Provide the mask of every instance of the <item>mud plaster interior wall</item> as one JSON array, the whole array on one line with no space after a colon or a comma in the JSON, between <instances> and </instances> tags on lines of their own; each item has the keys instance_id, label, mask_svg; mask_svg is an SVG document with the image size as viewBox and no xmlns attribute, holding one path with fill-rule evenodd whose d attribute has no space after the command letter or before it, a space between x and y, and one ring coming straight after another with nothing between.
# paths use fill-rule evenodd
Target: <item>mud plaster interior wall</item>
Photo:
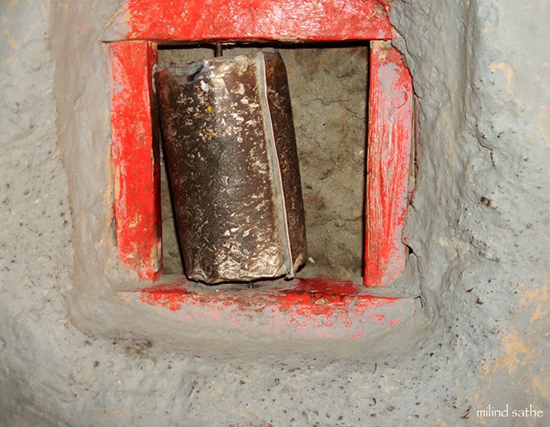
<instances>
[{"instance_id":1,"label":"mud plaster interior wall","mask_svg":"<svg viewBox=\"0 0 550 427\"><path fill-rule=\"evenodd\" d=\"M287 69L296 133L305 208L309 261L299 273L298 277L361 277L362 272L366 134L367 50L366 46L313 48L303 45L299 48L278 48ZM166 274L184 274L176 236L174 220L165 172L162 168L163 257ZM172 63L183 64L213 56L213 50L206 48L182 48L178 49L160 49L159 54L159 69L167 68ZM227 47L223 54L227 56L253 53L261 49L250 47Z\"/></svg>"},{"instance_id":2,"label":"mud plaster interior wall","mask_svg":"<svg viewBox=\"0 0 550 427\"><path fill-rule=\"evenodd\" d=\"M142 312L117 300L111 288L118 279L112 239L108 65L98 36L120 2L107 0L76 2L19 0L1 3L0 122L2 130L0 236L0 425L5 426L53 426L296 425L300 426L511 425L518 420L476 417L476 409L532 406L544 411L544 419L520 419L517 425L547 426L550 392L548 369L550 254L550 173L550 131L548 97L550 90L549 3L504 0L392 2L392 21L401 37L395 44L405 53L419 100L418 176L416 194L407 216L406 235L414 252L410 281L418 280L424 309L413 320L383 336L345 342L278 341L177 324L167 318Z\"/></svg>"}]
</instances>

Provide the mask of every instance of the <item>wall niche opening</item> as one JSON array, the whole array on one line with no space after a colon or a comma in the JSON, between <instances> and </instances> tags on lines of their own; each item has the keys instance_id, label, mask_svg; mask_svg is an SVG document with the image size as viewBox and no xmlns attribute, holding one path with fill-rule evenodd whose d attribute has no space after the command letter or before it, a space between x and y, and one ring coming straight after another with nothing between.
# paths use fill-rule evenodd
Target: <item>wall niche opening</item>
<instances>
[{"instance_id":1,"label":"wall niche opening","mask_svg":"<svg viewBox=\"0 0 550 427\"><path fill-rule=\"evenodd\" d=\"M309 258L306 264L296 275L301 278L334 277L346 279L362 277L364 253L364 228L367 131L368 59L368 44L364 43L353 43L281 45L274 46L285 62L289 84L300 167L306 222L306 233ZM164 160L161 166L161 197L164 274L169 275L185 275L176 232L176 227ZM171 46L159 46L157 69L163 69L175 64L184 64L215 56L211 46L198 45ZM232 56L255 53L260 50L273 47L266 45L230 45L223 48L223 56Z\"/></svg>"},{"instance_id":2,"label":"wall niche opening","mask_svg":"<svg viewBox=\"0 0 550 427\"><path fill-rule=\"evenodd\" d=\"M375 0L328 0L324 3L264 1L252 7L240 3L221 1L214 6L191 0L187 2L156 2L149 8L142 3L129 2L107 23L102 40L107 43L111 75L111 115L115 226L118 259L134 280L118 292L120 297L131 303L148 305L183 323L219 326L273 336L295 335L309 338L340 339L355 338L399 324L415 312L415 298L373 294L370 288L389 286L404 271L408 253L402 239L405 214L410 196L409 175L411 158L413 103L412 79L399 51L391 45L393 34L388 15L389 9ZM276 286L205 286L168 273L184 273L178 258L179 272L166 261L167 271L163 271L162 252L177 254L166 233L162 243L161 228L168 230L170 212L162 225L160 195L161 165L156 135L153 76L160 52L161 69L172 62L193 62L193 57L183 59L181 55L195 48L207 48L208 52L197 54L200 58L213 56L212 46L218 43L246 43L252 49L274 45L286 62L296 126L306 213L306 224L311 257L315 260L296 280L271 282ZM337 187L336 207L352 201L357 213L342 217L358 227L349 234L357 238L350 247L345 236L339 243L331 229L318 239L320 250L315 250L313 227L323 224L311 218L311 204L326 207L326 200L320 192L328 184ZM352 158L358 172L350 179L338 180L334 173L346 169L339 154L328 156L329 150L340 148L354 140L358 145L348 149L359 154ZM321 272L322 261L335 253L330 243L354 258L350 273L337 268L349 266L345 260L334 262L335 267ZM317 173L308 172L308 164L313 154L325 156ZM320 130L319 136L312 136L309 153L302 142L316 129ZM361 97L358 109L350 105L348 92ZM358 124L341 126L347 115L357 117ZM345 183L357 185L351 197L342 190ZM352 50L356 51L359 69L350 68ZM307 92L306 105L301 105L296 89ZM335 93L334 103L322 101L323 95ZM344 52L337 65L327 59ZM344 134L324 131L340 125ZM301 114L310 116L310 126L301 121ZM310 73L297 74L293 68L303 68ZM360 130L357 139L345 132ZM330 221L339 221L328 207ZM358 78L362 86L354 86L352 75ZM308 87L322 77L317 89ZM368 128L365 119L368 94ZM344 87L330 88L344 80ZM167 53L171 46L176 46L175 53Z\"/></svg>"}]
</instances>

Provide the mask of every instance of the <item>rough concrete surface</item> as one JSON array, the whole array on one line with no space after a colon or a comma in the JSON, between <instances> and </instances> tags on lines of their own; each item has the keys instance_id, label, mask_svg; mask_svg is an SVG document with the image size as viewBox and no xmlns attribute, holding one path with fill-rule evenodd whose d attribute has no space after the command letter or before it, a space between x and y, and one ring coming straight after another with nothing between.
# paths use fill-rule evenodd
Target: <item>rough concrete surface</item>
<instances>
[{"instance_id":1,"label":"rough concrete surface","mask_svg":"<svg viewBox=\"0 0 550 427\"><path fill-rule=\"evenodd\" d=\"M97 35L118 6L118 1L103 0L80 2L14 0L1 3L1 127L2 131L0 265L0 426L287 426L393 426L548 425L550 416L548 362L550 258L550 181L549 54L550 6L545 2L516 2L509 0L392 2L392 22L401 37L395 43L405 54L419 99L416 192L407 216L406 234L417 263L423 309L413 320L381 336L347 342L275 340L179 324L166 317L122 303L110 289L126 276L117 265L112 232L108 65ZM476 411L487 407L511 409L508 417L479 417ZM517 418L510 412L533 405L544 417Z\"/></svg>"}]
</instances>

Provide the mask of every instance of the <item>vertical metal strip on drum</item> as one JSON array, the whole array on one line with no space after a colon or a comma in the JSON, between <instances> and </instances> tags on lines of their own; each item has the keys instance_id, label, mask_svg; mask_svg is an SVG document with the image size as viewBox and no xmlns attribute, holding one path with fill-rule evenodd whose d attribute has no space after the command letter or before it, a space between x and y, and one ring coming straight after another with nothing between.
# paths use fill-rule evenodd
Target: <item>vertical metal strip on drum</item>
<instances>
[{"instance_id":1,"label":"vertical metal strip on drum","mask_svg":"<svg viewBox=\"0 0 550 427\"><path fill-rule=\"evenodd\" d=\"M264 116L263 124L266 136L267 149L267 153L269 157L272 173L275 177L274 190L274 201L278 207L278 221L280 229L280 235L283 241L282 244L285 251L284 267L288 270L283 273L293 278L293 261L288 222L284 190L281 171L280 160L277 151L277 147L275 143L275 136L272 123L272 117L268 102L267 89L268 85L264 54L260 52L255 58L258 81L264 84L258 84L259 96Z\"/></svg>"}]
</instances>

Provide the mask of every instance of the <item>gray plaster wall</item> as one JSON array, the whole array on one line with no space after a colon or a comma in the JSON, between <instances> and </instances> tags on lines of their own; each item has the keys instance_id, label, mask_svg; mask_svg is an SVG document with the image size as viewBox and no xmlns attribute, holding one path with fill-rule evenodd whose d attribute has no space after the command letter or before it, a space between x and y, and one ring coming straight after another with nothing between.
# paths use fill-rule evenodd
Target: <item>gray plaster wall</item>
<instances>
[{"instance_id":1,"label":"gray plaster wall","mask_svg":"<svg viewBox=\"0 0 550 427\"><path fill-rule=\"evenodd\" d=\"M548 425L550 389L548 370L550 251L549 189L550 131L549 121L550 51L548 44L550 6L545 1L394 1L391 20L401 37L395 43L405 54L419 99L416 192L407 216L405 236L412 250L424 309L413 320L381 336L347 342L277 340L180 325L161 315L152 316L117 299L112 287L127 277L116 264L111 217L112 187L109 150L109 73L105 52L97 38L119 3L107 0L77 2L19 0L0 4L1 95L0 260L0 426L246 426L335 426ZM545 412L543 418L479 418L475 412L488 406L518 410L530 405Z\"/></svg>"}]
</instances>

